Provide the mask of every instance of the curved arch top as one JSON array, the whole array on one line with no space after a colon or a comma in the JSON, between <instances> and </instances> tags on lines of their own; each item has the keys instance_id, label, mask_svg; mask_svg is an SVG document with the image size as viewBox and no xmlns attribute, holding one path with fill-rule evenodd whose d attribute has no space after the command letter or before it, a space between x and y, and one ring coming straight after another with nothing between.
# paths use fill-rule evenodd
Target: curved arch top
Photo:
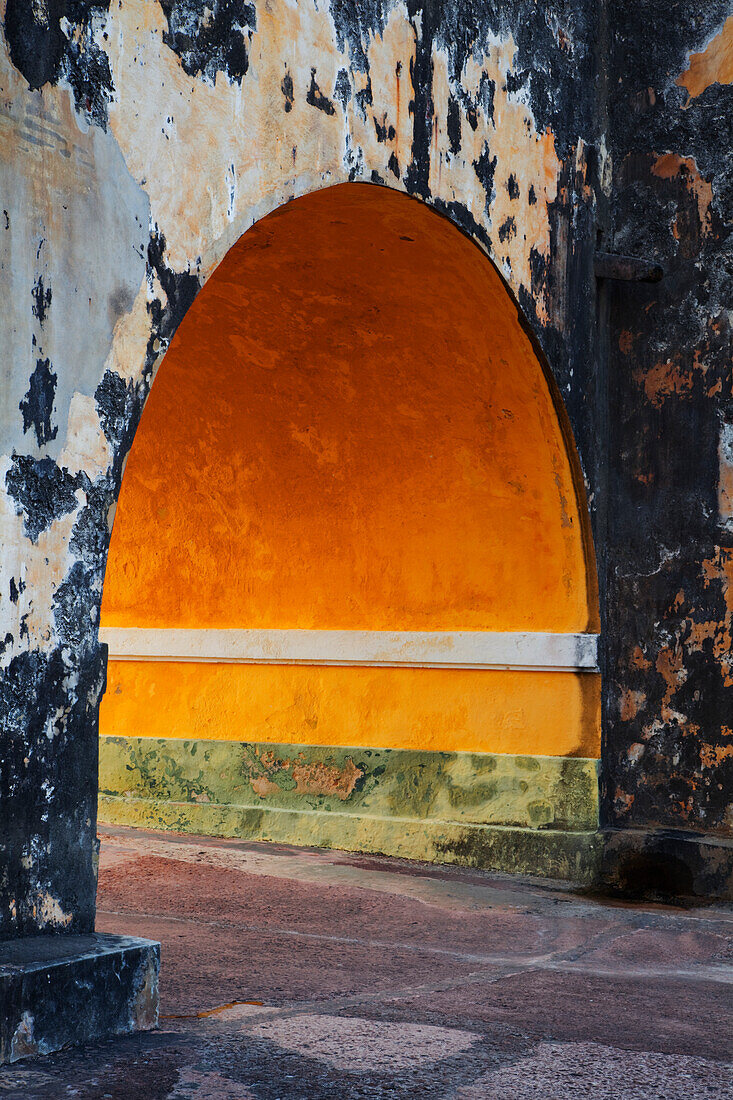
<instances>
[{"instance_id":1,"label":"curved arch top","mask_svg":"<svg viewBox=\"0 0 733 1100\"><path fill-rule=\"evenodd\" d=\"M588 566L588 520L547 379L513 301L493 265L448 220L395 192L366 185L349 184L313 193L275 211L242 237L204 287L178 330L151 392L125 476L111 546L103 613L108 626L430 630L586 630L595 624L594 578Z\"/></svg>"}]
</instances>

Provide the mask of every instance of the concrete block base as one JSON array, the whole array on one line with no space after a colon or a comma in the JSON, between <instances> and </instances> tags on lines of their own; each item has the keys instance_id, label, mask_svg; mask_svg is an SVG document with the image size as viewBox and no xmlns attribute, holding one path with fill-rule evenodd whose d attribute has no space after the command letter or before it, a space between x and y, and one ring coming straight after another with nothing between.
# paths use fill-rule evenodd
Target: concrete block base
<instances>
[{"instance_id":1,"label":"concrete block base","mask_svg":"<svg viewBox=\"0 0 733 1100\"><path fill-rule=\"evenodd\" d=\"M93 933L85 935L35 936L0 942L0 1064L14 1062L24 1057L50 1053L72 1044L112 1035L154 1028L158 1021L158 999L159 945L146 939Z\"/></svg>"},{"instance_id":2,"label":"concrete block base","mask_svg":"<svg viewBox=\"0 0 733 1100\"><path fill-rule=\"evenodd\" d=\"M629 897L704 897L733 901L733 839L670 829L647 830L615 829L603 830L603 851L601 865L601 879L606 888Z\"/></svg>"}]
</instances>

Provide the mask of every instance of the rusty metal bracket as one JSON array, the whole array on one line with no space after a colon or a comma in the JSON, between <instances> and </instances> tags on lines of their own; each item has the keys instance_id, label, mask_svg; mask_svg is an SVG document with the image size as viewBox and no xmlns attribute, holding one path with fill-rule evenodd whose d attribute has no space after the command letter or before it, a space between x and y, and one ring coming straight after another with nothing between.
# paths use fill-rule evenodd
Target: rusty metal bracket
<instances>
[{"instance_id":1,"label":"rusty metal bracket","mask_svg":"<svg viewBox=\"0 0 733 1100\"><path fill-rule=\"evenodd\" d=\"M626 255L621 255L603 252L597 252L594 256L594 274L597 279L609 279L616 280L655 283L661 280L664 275L664 270L661 265L656 262Z\"/></svg>"}]
</instances>

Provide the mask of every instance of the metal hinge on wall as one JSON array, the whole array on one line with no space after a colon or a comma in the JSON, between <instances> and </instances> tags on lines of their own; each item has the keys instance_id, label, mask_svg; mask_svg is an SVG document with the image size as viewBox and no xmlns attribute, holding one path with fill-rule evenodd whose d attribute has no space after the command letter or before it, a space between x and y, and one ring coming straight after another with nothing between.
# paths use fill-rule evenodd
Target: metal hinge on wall
<instances>
[{"instance_id":1,"label":"metal hinge on wall","mask_svg":"<svg viewBox=\"0 0 733 1100\"><path fill-rule=\"evenodd\" d=\"M597 252L594 256L594 274L597 279L644 282L653 283L660 281L664 275L664 270L661 265L654 261L646 260L637 257L601 252Z\"/></svg>"}]
</instances>

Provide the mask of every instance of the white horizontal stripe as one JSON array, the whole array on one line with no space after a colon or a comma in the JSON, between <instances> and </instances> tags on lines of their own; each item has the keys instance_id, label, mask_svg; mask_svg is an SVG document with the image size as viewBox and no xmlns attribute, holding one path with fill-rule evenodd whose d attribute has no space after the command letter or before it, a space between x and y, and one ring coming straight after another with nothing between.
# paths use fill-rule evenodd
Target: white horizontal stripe
<instances>
[{"instance_id":1,"label":"white horizontal stripe","mask_svg":"<svg viewBox=\"0 0 733 1100\"><path fill-rule=\"evenodd\" d=\"M398 666L437 668L547 670L597 670L597 635L572 633L452 631L446 632L270 629L151 629L102 627L99 638L108 645L110 659L271 664Z\"/></svg>"}]
</instances>

